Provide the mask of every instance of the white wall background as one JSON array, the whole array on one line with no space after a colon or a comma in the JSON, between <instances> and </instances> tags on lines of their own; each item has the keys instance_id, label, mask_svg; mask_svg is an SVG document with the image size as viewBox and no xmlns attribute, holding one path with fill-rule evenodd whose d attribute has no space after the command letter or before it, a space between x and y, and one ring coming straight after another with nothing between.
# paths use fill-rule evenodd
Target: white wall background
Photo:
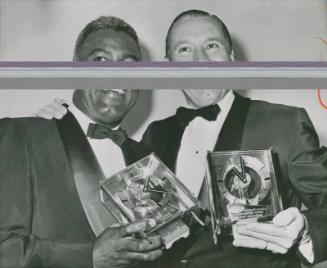
<instances>
[{"instance_id":1,"label":"white wall background","mask_svg":"<svg viewBox=\"0 0 327 268\"><path fill-rule=\"evenodd\" d=\"M67 61L71 60L74 44L77 36L81 29L91 20L101 15L113 15L121 17L134 26L142 43L144 60L164 60L164 43L165 35L172 19L183 10L196 8L206 10L215 14L222 18L229 28L234 41L234 49L238 60L261 61L273 60L284 61L319 61L327 59L327 46L318 37L327 39L327 1L323 0L185 0L174 1L170 0L10 0L0 0L0 60L5 61ZM133 137L139 138L150 121L167 116L175 112L177 106L184 101L179 91L164 90L163 91L143 92L139 101L131 114L127 118L124 125ZM253 98L262 99L285 104L305 107L314 122L323 144L327 144L327 111L319 105L315 90L302 90L298 91L290 90L250 90L242 93ZM72 91L38 90L15 91L3 90L0 94L0 117L11 116L28 116L44 105L51 102L56 97L70 99ZM322 92L327 104L327 90Z\"/></svg>"},{"instance_id":2,"label":"white wall background","mask_svg":"<svg viewBox=\"0 0 327 268\"><path fill-rule=\"evenodd\" d=\"M195 8L209 11L219 16L227 25L232 35L235 53L238 60L259 61L325 61L327 57L327 45L320 41L318 37L327 39L327 0L165 0L0 0L0 61L71 61L74 44L78 33L88 22L101 15L113 15L121 17L134 26L142 43L144 60L163 60L165 35L172 19L182 11ZM161 91L144 91L133 110L123 124L133 137L139 138L150 121L171 115L179 104L185 102L179 91L163 90ZM323 144L327 145L327 111L319 105L315 90L252 90L241 93L254 98L292 105L305 107L312 119ZM0 117L28 116L44 105L51 102L55 97L71 99L72 90L1 90L0 95ZM327 104L327 89L321 93ZM326 263L319 267L326 267Z\"/></svg>"}]
</instances>

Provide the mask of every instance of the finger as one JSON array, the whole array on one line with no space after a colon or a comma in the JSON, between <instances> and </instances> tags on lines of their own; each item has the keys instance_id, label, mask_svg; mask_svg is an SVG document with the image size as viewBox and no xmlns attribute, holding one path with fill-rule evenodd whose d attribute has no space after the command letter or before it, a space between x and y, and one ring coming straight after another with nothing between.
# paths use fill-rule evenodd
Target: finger
<instances>
[{"instance_id":1,"label":"finger","mask_svg":"<svg viewBox=\"0 0 327 268\"><path fill-rule=\"evenodd\" d=\"M236 239L233 241L233 245L236 247L257 248L258 249L265 249L267 243L264 241L253 238L238 238L240 239Z\"/></svg>"},{"instance_id":2,"label":"finger","mask_svg":"<svg viewBox=\"0 0 327 268\"><path fill-rule=\"evenodd\" d=\"M248 238L246 239L238 239L233 241L233 245L236 247L253 248L265 250L268 250L274 253L279 253L284 254L289 250L285 248L278 245L273 244L269 242L267 242L253 238Z\"/></svg>"},{"instance_id":3,"label":"finger","mask_svg":"<svg viewBox=\"0 0 327 268\"><path fill-rule=\"evenodd\" d=\"M64 99L55 98L54 103L60 104L61 105L65 103L68 104L68 101Z\"/></svg>"},{"instance_id":4,"label":"finger","mask_svg":"<svg viewBox=\"0 0 327 268\"><path fill-rule=\"evenodd\" d=\"M162 247L162 240L160 236L156 236L154 237L149 237L145 239L137 239L129 237L124 239L120 246L124 248L124 250L132 252L145 252L154 250Z\"/></svg>"},{"instance_id":5,"label":"finger","mask_svg":"<svg viewBox=\"0 0 327 268\"><path fill-rule=\"evenodd\" d=\"M144 253L134 252L121 253L124 254L124 257L132 261L132 263L136 261L143 261L141 262L148 261L152 261L156 259L161 256L163 252L162 249L158 249L148 252Z\"/></svg>"},{"instance_id":6,"label":"finger","mask_svg":"<svg viewBox=\"0 0 327 268\"><path fill-rule=\"evenodd\" d=\"M131 235L136 233L148 230L156 226L156 221L153 219L146 219L148 220L137 221L139 222L134 222L122 227L121 229L123 237L124 236Z\"/></svg>"},{"instance_id":7,"label":"finger","mask_svg":"<svg viewBox=\"0 0 327 268\"><path fill-rule=\"evenodd\" d=\"M277 246L285 248L289 248L293 245L294 241L294 240L287 237L286 234L282 237L279 236L269 235L269 233L261 233L251 230L250 230L245 227L241 227L237 229L237 231L239 234L239 238L241 235L253 238L263 241L263 243L268 242Z\"/></svg>"},{"instance_id":8,"label":"finger","mask_svg":"<svg viewBox=\"0 0 327 268\"><path fill-rule=\"evenodd\" d=\"M272 223L263 223L253 222L255 223L250 223L246 225L238 226L237 227L237 232L239 229L243 230L245 229L253 231L257 233L268 234L272 236L276 236L283 237L285 236L285 232L286 228L284 227L280 227L276 226Z\"/></svg>"},{"instance_id":9,"label":"finger","mask_svg":"<svg viewBox=\"0 0 327 268\"><path fill-rule=\"evenodd\" d=\"M67 113L68 109L62 105L55 102L54 101L51 105L51 107L52 107L57 110L60 114L65 115Z\"/></svg>"},{"instance_id":10,"label":"finger","mask_svg":"<svg viewBox=\"0 0 327 268\"><path fill-rule=\"evenodd\" d=\"M294 207L291 207L277 214L273 219L273 223L277 226L286 226L290 224L294 221L299 217L300 213L298 209Z\"/></svg>"},{"instance_id":11,"label":"finger","mask_svg":"<svg viewBox=\"0 0 327 268\"><path fill-rule=\"evenodd\" d=\"M106 239L110 240L115 239L126 237L145 230L150 227L154 227L156 223L155 220L151 220L147 219L149 220L144 220L124 225L114 226L109 227L100 235L102 239Z\"/></svg>"},{"instance_id":12,"label":"finger","mask_svg":"<svg viewBox=\"0 0 327 268\"><path fill-rule=\"evenodd\" d=\"M278 253L283 254L287 253L289 248L285 248L279 245L274 244L267 242L267 245L266 250L269 250L274 253Z\"/></svg>"},{"instance_id":13,"label":"finger","mask_svg":"<svg viewBox=\"0 0 327 268\"><path fill-rule=\"evenodd\" d=\"M281 237L289 239L293 241L294 241L299 237L301 232L304 228L305 223L302 214L299 214L289 225L285 226L277 226L273 223L251 223L246 225L246 228L255 232L266 234L273 236Z\"/></svg>"},{"instance_id":14,"label":"finger","mask_svg":"<svg viewBox=\"0 0 327 268\"><path fill-rule=\"evenodd\" d=\"M53 115L50 113L42 109L40 110L35 114L37 116L35 117L40 117L46 119L53 119Z\"/></svg>"},{"instance_id":15,"label":"finger","mask_svg":"<svg viewBox=\"0 0 327 268\"><path fill-rule=\"evenodd\" d=\"M56 109L53 105L52 103L52 105L48 105L43 108L43 110L49 113L50 115L51 113L53 117L57 119L61 119L63 115L63 113Z\"/></svg>"},{"instance_id":16,"label":"finger","mask_svg":"<svg viewBox=\"0 0 327 268\"><path fill-rule=\"evenodd\" d=\"M122 226L123 225L119 223L115 223L111 225L110 228L114 228Z\"/></svg>"}]
</instances>

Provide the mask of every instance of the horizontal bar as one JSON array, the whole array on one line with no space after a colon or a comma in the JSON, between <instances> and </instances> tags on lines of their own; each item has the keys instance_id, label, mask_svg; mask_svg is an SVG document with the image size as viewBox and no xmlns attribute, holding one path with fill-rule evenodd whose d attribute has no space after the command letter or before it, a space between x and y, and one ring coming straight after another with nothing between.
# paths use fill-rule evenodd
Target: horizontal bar
<instances>
[{"instance_id":1,"label":"horizontal bar","mask_svg":"<svg viewBox=\"0 0 327 268\"><path fill-rule=\"evenodd\" d=\"M237 67L268 68L294 68L292 67L301 68L322 68L327 67L327 62L307 61L240 61L226 62L228 61L220 62L183 62L153 61L131 62L114 62L110 61L104 62L97 62L91 61L87 62L61 61L0 61L0 68L13 68L17 67L30 68L40 67L45 68L67 68L104 67L117 67L136 68L134 67L147 68L184 67L185 68L216 67L233 68Z\"/></svg>"},{"instance_id":2,"label":"horizontal bar","mask_svg":"<svg viewBox=\"0 0 327 268\"><path fill-rule=\"evenodd\" d=\"M312 89L318 88L323 89L327 89L327 78L286 78L272 77L222 78L196 78L191 78L0 78L0 89L206 89L214 88L219 89L223 88L228 89Z\"/></svg>"},{"instance_id":3,"label":"horizontal bar","mask_svg":"<svg viewBox=\"0 0 327 268\"><path fill-rule=\"evenodd\" d=\"M166 89L185 89L222 88L245 89L298 89L327 88L327 64L320 62L198 62L132 62L108 62L104 63L88 62L0 62L0 89L66 89L81 88L85 89L102 88Z\"/></svg>"}]
</instances>

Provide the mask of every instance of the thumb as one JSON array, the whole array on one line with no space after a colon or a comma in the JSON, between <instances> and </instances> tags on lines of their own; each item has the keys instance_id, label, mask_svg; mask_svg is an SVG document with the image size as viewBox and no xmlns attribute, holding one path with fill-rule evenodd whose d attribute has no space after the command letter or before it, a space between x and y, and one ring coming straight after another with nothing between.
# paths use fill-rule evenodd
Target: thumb
<instances>
[{"instance_id":1,"label":"thumb","mask_svg":"<svg viewBox=\"0 0 327 268\"><path fill-rule=\"evenodd\" d=\"M68 104L68 101L64 99L55 98L54 102L55 102L61 105L64 104Z\"/></svg>"},{"instance_id":2,"label":"thumb","mask_svg":"<svg viewBox=\"0 0 327 268\"><path fill-rule=\"evenodd\" d=\"M156 221L153 219L146 219L148 220L143 220L131 223L126 225L122 227L120 231L122 236L126 236L134 234L140 232L148 230L156 226Z\"/></svg>"},{"instance_id":3,"label":"thumb","mask_svg":"<svg viewBox=\"0 0 327 268\"><path fill-rule=\"evenodd\" d=\"M294 221L295 221L297 217L300 213L298 209L294 207L291 207L277 214L273 219L273 224L280 227L286 226L290 224Z\"/></svg>"}]
</instances>

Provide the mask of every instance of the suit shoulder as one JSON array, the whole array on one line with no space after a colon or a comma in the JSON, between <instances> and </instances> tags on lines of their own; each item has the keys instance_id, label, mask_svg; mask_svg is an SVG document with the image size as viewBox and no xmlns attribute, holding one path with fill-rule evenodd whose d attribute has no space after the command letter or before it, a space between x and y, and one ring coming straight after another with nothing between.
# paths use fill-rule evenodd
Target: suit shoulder
<instances>
[{"instance_id":1,"label":"suit shoulder","mask_svg":"<svg viewBox=\"0 0 327 268\"><path fill-rule=\"evenodd\" d=\"M168 127L172 124L176 122L176 118L174 114L173 116L168 117L164 119L154 121L150 123L148 129L149 127L158 128L164 128Z\"/></svg>"},{"instance_id":2,"label":"suit shoulder","mask_svg":"<svg viewBox=\"0 0 327 268\"><path fill-rule=\"evenodd\" d=\"M261 100L251 100L250 111L257 113L263 114L267 114L271 116L277 115L290 116L292 117L301 112L305 111L305 109L300 107L292 106L281 104L273 103Z\"/></svg>"},{"instance_id":3,"label":"suit shoulder","mask_svg":"<svg viewBox=\"0 0 327 268\"><path fill-rule=\"evenodd\" d=\"M55 125L55 120L49 120L41 118L31 117L22 117L20 118L6 118L0 119L0 132L2 133L7 132L11 132L16 135L20 134L23 135L27 135L27 133L38 133L47 131L51 131L56 124Z\"/></svg>"}]
</instances>

